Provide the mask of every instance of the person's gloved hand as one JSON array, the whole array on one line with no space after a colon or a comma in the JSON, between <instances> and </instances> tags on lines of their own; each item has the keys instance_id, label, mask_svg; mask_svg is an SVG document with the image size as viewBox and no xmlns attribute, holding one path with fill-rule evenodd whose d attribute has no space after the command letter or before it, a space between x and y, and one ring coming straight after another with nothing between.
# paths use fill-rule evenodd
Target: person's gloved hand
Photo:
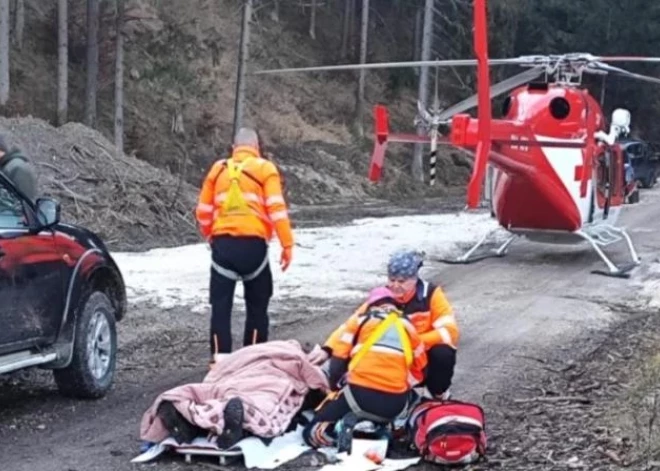
<instances>
[{"instance_id":1,"label":"person's gloved hand","mask_svg":"<svg viewBox=\"0 0 660 471\"><path fill-rule=\"evenodd\" d=\"M280 261L282 272L286 271L290 264L292 257L292 247L283 247Z\"/></svg>"},{"instance_id":2,"label":"person's gloved hand","mask_svg":"<svg viewBox=\"0 0 660 471\"><path fill-rule=\"evenodd\" d=\"M307 358L309 362L317 366L323 364L329 357L328 353L322 349L320 345L316 344L312 350L308 353Z\"/></svg>"}]
</instances>

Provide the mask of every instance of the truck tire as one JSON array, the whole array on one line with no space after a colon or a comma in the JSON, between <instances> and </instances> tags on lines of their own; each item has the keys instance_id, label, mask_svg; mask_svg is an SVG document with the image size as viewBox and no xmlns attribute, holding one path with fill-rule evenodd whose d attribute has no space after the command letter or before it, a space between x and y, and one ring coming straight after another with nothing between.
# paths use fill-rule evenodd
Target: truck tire
<instances>
[{"instance_id":1,"label":"truck tire","mask_svg":"<svg viewBox=\"0 0 660 471\"><path fill-rule=\"evenodd\" d=\"M113 306L105 293L98 291L93 291L83 301L77 312L74 342L71 362L67 368L54 370L54 377L60 393L66 396L84 399L95 399L103 397L112 386L116 365L117 343L116 324Z\"/></svg>"}]
</instances>

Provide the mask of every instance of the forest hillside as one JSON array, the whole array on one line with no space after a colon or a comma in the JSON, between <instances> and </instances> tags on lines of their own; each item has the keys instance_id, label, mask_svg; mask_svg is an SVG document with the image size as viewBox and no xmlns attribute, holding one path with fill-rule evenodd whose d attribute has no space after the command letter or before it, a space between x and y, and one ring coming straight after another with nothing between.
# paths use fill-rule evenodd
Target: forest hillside
<instances>
[{"instance_id":1,"label":"forest hillside","mask_svg":"<svg viewBox=\"0 0 660 471\"><path fill-rule=\"evenodd\" d=\"M123 5L124 152L171 172L196 187L212 160L226 151L232 132L242 9L241 0L105 0L69 1L15 0L11 2L10 90L4 111L5 117L32 116L57 125L58 3L68 3L68 121L84 122L87 75L89 5L98 6L98 72L95 119L89 125L113 140L117 5ZM371 146L371 106L378 101L390 105L394 128L412 131L418 91L418 75L414 69L367 72L363 140L356 135L357 72L323 73L276 76L247 76L245 121L258 127L278 165L286 172L288 194L294 203L314 203L373 197L420 196L430 190L410 177L412 146L393 146L389 152L385 186L373 186L365 179ZM660 5L648 0L632 0L623 4L606 0L551 0L537 3L523 0L490 0L489 9L491 26L490 49L491 57L576 51L598 54L653 54L660 45ZM248 70L357 62L359 58L362 0L254 0L250 30ZM424 0L370 0L369 7L367 62L419 59ZM632 111L634 132L650 140L655 139L660 87L618 78L609 78L604 82L598 79L589 84L599 97L604 84L605 109L626 105ZM470 0L434 0L432 58L463 58L472 57ZM474 93L474 74L470 68L443 69L438 77L441 103L445 106ZM444 194L448 186L466 184L471 163L464 155L442 149L435 194ZM494 81L519 71L514 66L493 70ZM660 66L632 66L628 69L660 76Z\"/></svg>"}]
</instances>

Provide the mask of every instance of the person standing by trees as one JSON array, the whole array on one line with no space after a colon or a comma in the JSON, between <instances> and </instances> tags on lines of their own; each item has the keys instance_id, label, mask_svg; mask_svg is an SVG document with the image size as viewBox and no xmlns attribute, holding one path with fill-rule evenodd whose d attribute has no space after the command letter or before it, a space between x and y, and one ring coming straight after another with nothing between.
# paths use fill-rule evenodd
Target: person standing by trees
<instances>
[{"instance_id":1,"label":"person standing by trees","mask_svg":"<svg viewBox=\"0 0 660 471\"><path fill-rule=\"evenodd\" d=\"M281 267L283 271L287 269L292 259L293 238L287 207L282 192L281 177L276 165L262 157L259 138L255 130L241 127L235 136L231 158L216 161L203 181L196 210L196 216L201 234L210 242L212 251L212 263L210 289L210 299L212 307L211 332L211 348L214 362L218 359L216 355L232 352L231 315L236 282L241 280L244 286L247 315L244 334L243 346L267 341L269 328L268 305L274 289L268 254L268 243L275 231L282 246Z\"/></svg>"}]
</instances>

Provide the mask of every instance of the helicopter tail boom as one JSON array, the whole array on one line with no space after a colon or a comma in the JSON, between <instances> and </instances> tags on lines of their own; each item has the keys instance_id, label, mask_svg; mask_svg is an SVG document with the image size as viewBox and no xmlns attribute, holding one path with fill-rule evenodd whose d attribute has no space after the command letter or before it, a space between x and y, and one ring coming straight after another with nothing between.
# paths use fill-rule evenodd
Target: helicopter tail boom
<instances>
[{"instance_id":1,"label":"helicopter tail boom","mask_svg":"<svg viewBox=\"0 0 660 471\"><path fill-rule=\"evenodd\" d=\"M389 123L389 114L386 106L378 104L374 106L374 148L369 169L368 177L370 181L377 182L381 179L385 156L386 151L389 143L402 143L406 144L417 143L426 144L431 143L430 137L426 135L420 135L412 133L398 133L390 134ZM449 139L442 136L437 136L436 141L442 144L450 144Z\"/></svg>"}]
</instances>

